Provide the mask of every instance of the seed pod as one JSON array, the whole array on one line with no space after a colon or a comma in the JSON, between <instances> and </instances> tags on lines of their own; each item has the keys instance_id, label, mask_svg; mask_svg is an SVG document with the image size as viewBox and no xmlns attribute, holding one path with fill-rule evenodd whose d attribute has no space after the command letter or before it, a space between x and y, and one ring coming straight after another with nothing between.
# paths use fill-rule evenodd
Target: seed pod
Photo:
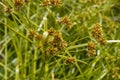
<instances>
[{"instance_id":1,"label":"seed pod","mask_svg":"<svg viewBox=\"0 0 120 80\"><path fill-rule=\"evenodd\" d=\"M87 45L88 49L88 54L89 58L90 56L94 56L96 53L95 54L96 50L96 44L92 42L88 42L88 47Z\"/></svg>"},{"instance_id":2,"label":"seed pod","mask_svg":"<svg viewBox=\"0 0 120 80\"><path fill-rule=\"evenodd\" d=\"M70 64L70 63L74 64L76 61L75 57L70 57L66 58L66 64Z\"/></svg>"},{"instance_id":3,"label":"seed pod","mask_svg":"<svg viewBox=\"0 0 120 80\"><path fill-rule=\"evenodd\" d=\"M92 30L92 36L97 40L98 40L103 36L103 32L101 26L99 24L95 24Z\"/></svg>"}]
</instances>

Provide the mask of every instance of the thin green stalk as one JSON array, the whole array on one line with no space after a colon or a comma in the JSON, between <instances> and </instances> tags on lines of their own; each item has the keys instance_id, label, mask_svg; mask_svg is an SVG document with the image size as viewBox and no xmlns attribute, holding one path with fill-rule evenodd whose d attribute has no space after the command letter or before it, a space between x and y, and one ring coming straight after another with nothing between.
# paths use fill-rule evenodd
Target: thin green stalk
<instances>
[{"instance_id":1,"label":"thin green stalk","mask_svg":"<svg viewBox=\"0 0 120 80\"><path fill-rule=\"evenodd\" d=\"M25 65L24 70L24 76L23 76L25 80L27 76L27 70L26 66L27 68L28 56L28 41L25 41L25 59L24 63L25 61L24 67Z\"/></svg>"},{"instance_id":2,"label":"thin green stalk","mask_svg":"<svg viewBox=\"0 0 120 80\"><path fill-rule=\"evenodd\" d=\"M5 80L7 80L8 76L7 78L8 73L7 68L7 63L8 59L7 61L8 56L7 53L8 49L7 48L7 44L5 47L5 76L4 74ZM5 35L7 38L7 27L5 27ZM7 43L7 39L6 37L5 43ZM5 23L7 23L6 19L5 18Z\"/></svg>"},{"instance_id":3,"label":"thin green stalk","mask_svg":"<svg viewBox=\"0 0 120 80\"><path fill-rule=\"evenodd\" d=\"M22 34L13 29L13 28L5 23L1 22L1 23L5 25L5 27L6 27L11 30L17 34L31 43L34 43L29 39L27 38Z\"/></svg>"},{"instance_id":4,"label":"thin green stalk","mask_svg":"<svg viewBox=\"0 0 120 80\"><path fill-rule=\"evenodd\" d=\"M15 76L15 80L21 80L19 74L20 76L19 71L19 64L17 64L16 67L15 72L16 70Z\"/></svg>"},{"instance_id":5,"label":"thin green stalk","mask_svg":"<svg viewBox=\"0 0 120 80\"><path fill-rule=\"evenodd\" d=\"M37 30L39 33L41 29L42 31L42 27L45 22L45 20L48 14L48 12L46 12L45 15L44 15L42 20L41 23L40 23L38 28Z\"/></svg>"},{"instance_id":6,"label":"thin green stalk","mask_svg":"<svg viewBox=\"0 0 120 80\"><path fill-rule=\"evenodd\" d=\"M6 66L7 71L11 72L13 75L14 71L13 71L7 66L7 68ZM1 63L0 62L0 66L4 67L4 69L6 65L5 65Z\"/></svg>"},{"instance_id":7,"label":"thin green stalk","mask_svg":"<svg viewBox=\"0 0 120 80\"><path fill-rule=\"evenodd\" d=\"M15 51L16 55L17 55L17 59L16 72L16 80L19 80L23 78L23 69L21 68L24 67L19 65L23 65L23 60L22 56L21 51L20 43L17 37L15 35L12 40ZM21 76L20 74L20 70L22 74Z\"/></svg>"},{"instance_id":8,"label":"thin green stalk","mask_svg":"<svg viewBox=\"0 0 120 80\"><path fill-rule=\"evenodd\" d=\"M120 40L107 40L107 43L120 43Z\"/></svg>"},{"instance_id":9,"label":"thin green stalk","mask_svg":"<svg viewBox=\"0 0 120 80\"><path fill-rule=\"evenodd\" d=\"M70 46L67 48L66 49L68 50L77 48L87 46L87 43L83 44L81 44Z\"/></svg>"},{"instance_id":10,"label":"thin green stalk","mask_svg":"<svg viewBox=\"0 0 120 80\"><path fill-rule=\"evenodd\" d=\"M31 80L36 80L36 77L35 79L36 75L35 77L36 73L35 75L36 71L37 62L36 64L37 54L37 48L35 48L34 53L34 57L33 61L34 59L33 64L33 79Z\"/></svg>"},{"instance_id":11,"label":"thin green stalk","mask_svg":"<svg viewBox=\"0 0 120 80\"><path fill-rule=\"evenodd\" d=\"M82 80L84 80L84 76L82 71L80 67L77 62L75 64L81 75L82 76Z\"/></svg>"},{"instance_id":12,"label":"thin green stalk","mask_svg":"<svg viewBox=\"0 0 120 80\"><path fill-rule=\"evenodd\" d=\"M82 80L84 80L84 78L82 70L81 71L80 67L76 61L75 64L77 68L82 76ZM66 50L65 52L71 57L72 57L70 53Z\"/></svg>"}]
</instances>

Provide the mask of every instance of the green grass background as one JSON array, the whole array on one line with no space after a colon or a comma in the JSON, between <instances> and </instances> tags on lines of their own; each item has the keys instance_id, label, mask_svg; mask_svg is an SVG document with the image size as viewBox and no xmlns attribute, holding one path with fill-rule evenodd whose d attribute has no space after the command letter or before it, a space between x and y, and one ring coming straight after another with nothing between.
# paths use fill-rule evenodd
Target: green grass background
<instances>
[{"instance_id":1,"label":"green grass background","mask_svg":"<svg viewBox=\"0 0 120 80\"><path fill-rule=\"evenodd\" d=\"M41 0L29 0L29 2L23 2L21 6L17 10L14 4L14 0L0 0L0 53L1 57L0 62L0 80L120 80L120 42L114 43L108 43L105 45L100 45L92 36L91 32L94 24L99 23L102 27L104 35L107 41L112 40L120 40L120 0L62 0L62 4L57 6L50 6L44 7L39 4L43 1ZM46 47L52 47L48 45L44 45L45 41L48 37L44 32L48 32L51 27L55 30L61 32L62 38L68 44L65 48L54 55L52 54L46 54ZM87 51L87 42L95 42L97 46L96 55L89 57ZM64 15L68 17L72 23L71 28L64 24L58 24L57 21L60 17L64 17ZM29 30L32 30L37 33L44 37L39 40L29 38ZM75 57L75 63L66 64L66 59L70 57ZM10 8L11 12L6 12L6 8ZM39 49L38 46L42 46Z\"/></svg>"}]
</instances>

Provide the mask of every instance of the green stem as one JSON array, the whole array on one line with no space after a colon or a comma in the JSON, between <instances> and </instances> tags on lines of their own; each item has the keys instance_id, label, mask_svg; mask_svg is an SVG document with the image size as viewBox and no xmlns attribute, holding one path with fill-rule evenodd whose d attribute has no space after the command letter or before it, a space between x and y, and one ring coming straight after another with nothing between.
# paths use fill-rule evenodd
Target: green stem
<instances>
[{"instance_id":1,"label":"green stem","mask_svg":"<svg viewBox=\"0 0 120 80\"><path fill-rule=\"evenodd\" d=\"M5 27L6 27L11 30L17 34L31 43L34 43L29 39L27 38L22 34L18 32L11 27L5 23L1 22L1 23L5 25Z\"/></svg>"},{"instance_id":2,"label":"green stem","mask_svg":"<svg viewBox=\"0 0 120 80\"><path fill-rule=\"evenodd\" d=\"M87 46L87 43L83 44L81 44L68 47L67 50L68 50L81 47Z\"/></svg>"},{"instance_id":3,"label":"green stem","mask_svg":"<svg viewBox=\"0 0 120 80\"><path fill-rule=\"evenodd\" d=\"M36 66L37 62L36 64L37 54L37 49L35 48L34 54L34 58L33 61L34 59L33 64L33 80L37 80L35 79L36 75L35 77L36 70Z\"/></svg>"},{"instance_id":4,"label":"green stem","mask_svg":"<svg viewBox=\"0 0 120 80\"><path fill-rule=\"evenodd\" d=\"M7 68L7 57L8 59L7 50L7 44L5 47L5 80L7 80L7 73L8 75ZM7 36L7 27L5 27L5 36ZM6 37L5 43L7 43L7 39ZM6 19L5 18L5 23L7 23Z\"/></svg>"}]
</instances>

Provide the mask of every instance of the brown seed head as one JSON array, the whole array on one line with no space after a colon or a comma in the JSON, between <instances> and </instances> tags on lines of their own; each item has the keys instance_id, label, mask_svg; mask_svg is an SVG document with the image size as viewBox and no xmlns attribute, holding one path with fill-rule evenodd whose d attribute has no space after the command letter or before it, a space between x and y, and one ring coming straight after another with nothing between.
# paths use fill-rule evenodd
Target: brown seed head
<instances>
[{"instance_id":1,"label":"brown seed head","mask_svg":"<svg viewBox=\"0 0 120 80\"><path fill-rule=\"evenodd\" d=\"M67 26L71 26L72 24L72 23L68 17L66 15L65 17L61 17L60 20L59 18L57 22L59 23L63 23L67 25Z\"/></svg>"},{"instance_id":2,"label":"brown seed head","mask_svg":"<svg viewBox=\"0 0 120 80\"><path fill-rule=\"evenodd\" d=\"M28 36L30 37L34 37L36 34L36 32L34 30L30 29L29 32Z\"/></svg>"},{"instance_id":3,"label":"brown seed head","mask_svg":"<svg viewBox=\"0 0 120 80\"><path fill-rule=\"evenodd\" d=\"M76 61L75 57L70 57L66 58L66 64L70 64L70 63L74 64Z\"/></svg>"},{"instance_id":4,"label":"brown seed head","mask_svg":"<svg viewBox=\"0 0 120 80\"><path fill-rule=\"evenodd\" d=\"M35 37L36 40L40 40L42 37L40 34L36 34Z\"/></svg>"},{"instance_id":5,"label":"brown seed head","mask_svg":"<svg viewBox=\"0 0 120 80\"><path fill-rule=\"evenodd\" d=\"M100 38L99 41L101 45L106 45L107 44L107 40L104 38Z\"/></svg>"},{"instance_id":6,"label":"brown seed head","mask_svg":"<svg viewBox=\"0 0 120 80\"><path fill-rule=\"evenodd\" d=\"M10 13L12 12L12 9L9 7L8 6L5 10L5 12Z\"/></svg>"},{"instance_id":7,"label":"brown seed head","mask_svg":"<svg viewBox=\"0 0 120 80\"><path fill-rule=\"evenodd\" d=\"M92 35L95 39L99 40L98 39L102 37L103 33L101 26L99 24L95 24L92 31Z\"/></svg>"},{"instance_id":8,"label":"brown seed head","mask_svg":"<svg viewBox=\"0 0 120 80\"><path fill-rule=\"evenodd\" d=\"M48 31L49 36L50 35L53 35L55 31L53 28L50 28Z\"/></svg>"},{"instance_id":9,"label":"brown seed head","mask_svg":"<svg viewBox=\"0 0 120 80\"><path fill-rule=\"evenodd\" d=\"M26 1L26 3L30 1L28 0L24 0L25 3Z\"/></svg>"},{"instance_id":10,"label":"brown seed head","mask_svg":"<svg viewBox=\"0 0 120 80\"><path fill-rule=\"evenodd\" d=\"M63 49L67 47L67 42L65 41L61 41L60 44L60 48L64 48Z\"/></svg>"},{"instance_id":11,"label":"brown seed head","mask_svg":"<svg viewBox=\"0 0 120 80\"><path fill-rule=\"evenodd\" d=\"M14 0L14 5L17 7L22 5L23 1L24 0Z\"/></svg>"},{"instance_id":12,"label":"brown seed head","mask_svg":"<svg viewBox=\"0 0 120 80\"><path fill-rule=\"evenodd\" d=\"M46 7L47 6L57 6L62 4L61 0L44 0L41 4L41 5Z\"/></svg>"},{"instance_id":13,"label":"brown seed head","mask_svg":"<svg viewBox=\"0 0 120 80\"><path fill-rule=\"evenodd\" d=\"M92 42L89 42L88 45L88 56L94 56L96 51L96 44Z\"/></svg>"},{"instance_id":14,"label":"brown seed head","mask_svg":"<svg viewBox=\"0 0 120 80\"><path fill-rule=\"evenodd\" d=\"M50 54L54 54L59 50L57 48L53 47L51 48L49 48L48 51Z\"/></svg>"},{"instance_id":15,"label":"brown seed head","mask_svg":"<svg viewBox=\"0 0 120 80\"><path fill-rule=\"evenodd\" d=\"M56 31L54 35L54 41L58 41L56 42L61 41L62 36L61 33L62 32Z\"/></svg>"}]
</instances>

